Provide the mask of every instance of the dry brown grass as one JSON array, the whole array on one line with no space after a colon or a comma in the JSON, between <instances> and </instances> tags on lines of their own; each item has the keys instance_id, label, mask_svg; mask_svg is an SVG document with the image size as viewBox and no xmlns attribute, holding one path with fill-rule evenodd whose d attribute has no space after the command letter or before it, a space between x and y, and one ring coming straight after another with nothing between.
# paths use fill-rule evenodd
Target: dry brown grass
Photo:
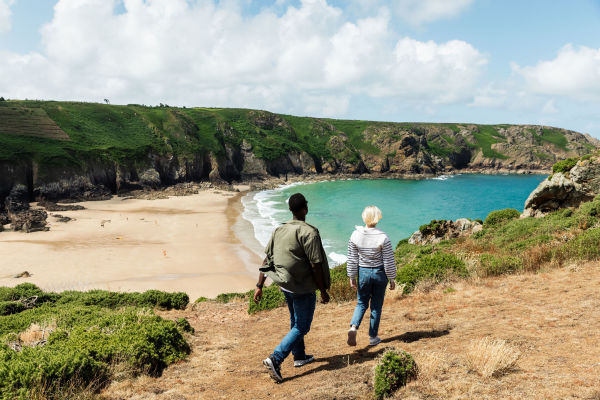
<instances>
[{"instance_id":1,"label":"dry brown grass","mask_svg":"<svg viewBox=\"0 0 600 400\"><path fill-rule=\"evenodd\" d=\"M553 246L550 244L534 245L523 252L523 267L525 271L532 272L536 272L542 269L543 267L548 265L552 260L552 252Z\"/></svg>"},{"instance_id":2,"label":"dry brown grass","mask_svg":"<svg viewBox=\"0 0 600 400\"><path fill-rule=\"evenodd\" d=\"M379 334L384 343L374 348L367 346L368 312L358 333L358 347L346 346L346 331L356 302L318 305L311 330L305 339L308 352L315 355L317 361L302 368L293 368L291 357L281 366L285 382L274 385L261 364L289 329L288 310L283 308L248 316L245 304L197 303L193 309L160 313L167 318L187 317L197 332L188 337L193 350L188 360L171 366L158 379L142 376L113 383L100 394L103 399L141 400L226 399L372 399L373 369L382 348L392 346L412 353L420 370L420 376L394 395L394 399L490 399L598 399L600 379L600 263L533 274L523 274L481 279L475 284L465 280L453 283L454 292L445 293L443 286L397 298L387 293ZM524 354L515 370L492 379L473 373L466 356L471 344L484 337L501 338Z\"/></svg>"},{"instance_id":3,"label":"dry brown grass","mask_svg":"<svg viewBox=\"0 0 600 400\"><path fill-rule=\"evenodd\" d=\"M469 367L480 375L486 378L494 376L498 377L510 371L514 370L521 355L519 351L505 341L500 339L495 339L486 337L472 342L466 355L466 359Z\"/></svg>"}]
</instances>

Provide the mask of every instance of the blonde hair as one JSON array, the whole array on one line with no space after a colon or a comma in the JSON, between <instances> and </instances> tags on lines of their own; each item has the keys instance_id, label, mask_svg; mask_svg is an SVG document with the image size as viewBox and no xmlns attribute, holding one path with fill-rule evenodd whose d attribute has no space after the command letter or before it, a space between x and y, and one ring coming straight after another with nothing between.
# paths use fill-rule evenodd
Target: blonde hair
<instances>
[{"instance_id":1,"label":"blonde hair","mask_svg":"<svg viewBox=\"0 0 600 400\"><path fill-rule=\"evenodd\" d=\"M362 214L362 218L364 222L367 226L374 226L381 220L382 216L382 214L379 208L375 206L368 206L363 210Z\"/></svg>"}]
</instances>

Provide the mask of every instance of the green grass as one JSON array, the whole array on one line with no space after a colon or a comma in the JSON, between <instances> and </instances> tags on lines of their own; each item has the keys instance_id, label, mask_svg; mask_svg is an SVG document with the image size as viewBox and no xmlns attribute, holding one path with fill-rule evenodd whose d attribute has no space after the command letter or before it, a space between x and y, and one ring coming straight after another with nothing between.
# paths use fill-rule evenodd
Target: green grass
<instances>
[{"instance_id":1,"label":"green grass","mask_svg":"<svg viewBox=\"0 0 600 400\"><path fill-rule=\"evenodd\" d=\"M119 105L73 102L37 101L4 101L0 106L0 161L36 161L41 179L57 167L84 170L93 162L106 165L144 168L149 166L149 154L187 160L212 153L218 156L226 155L226 146L238 147L244 140L251 145L257 158L269 161L277 160L293 152L305 152L318 162L329 162L334 159L355 166L364 154L379 155L382 151L372 143L373 137L366 138L365 131L375 132L375 138L387 131L395 142L407 134L427 137L429 153L445 158L455 151L461 150L453 136L461 132L458 124L397 123L351 120L323 119L270 113L265 111L230 108L179 108L166 106L154 107L133 104ZM507 159L507 155L491 149L492 144L506 141L494 125L477 125L478 131L473 133L475 141L466 146L481 149L485 158ZM538 144L551 143L564 149L567 143L563 134L557 130L544 128L536 138ZM431 128L444 127L446 134L430 136ZM259 124L261 118L265 120L271 119L275 124ZM544 160L543 152L538 152L538 157Z\"/></svg>"},{"instance_id":2,"label":"green grass","mask_svg":"<svg viewBox=\"0 0 600 400\"><path fill-rule=\"evenodd\" d=\"M507 156L491 148L492 144L503 142L505 138L499 133L495 127L486 125L478 125L479 132L473 132L473 136L475 137L476 141L475 145L482 150L483 156L487 158L505 159L509 158Z\"/></svg>"},{"instance_id":3,"label":"green grass","mask_svg":"<svg viewBox=\"0 0 600 400\"><path fill-rule=\"evenodd\" d=\"M542 135L533 134L534 139L536 144L540 145L545 142L553 144L558 148L566 151L568 142L566 138L563 133L558 130L552 129L542 128Z\"/></svg>"}]
</instances>

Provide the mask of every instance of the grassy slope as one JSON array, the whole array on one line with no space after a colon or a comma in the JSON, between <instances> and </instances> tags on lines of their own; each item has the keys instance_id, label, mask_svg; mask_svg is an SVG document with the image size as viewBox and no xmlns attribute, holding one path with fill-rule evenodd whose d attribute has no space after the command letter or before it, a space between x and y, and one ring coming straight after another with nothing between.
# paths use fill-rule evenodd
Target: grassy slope
<instances>
[{"instance_id":1,"label":"grassy slope","mask_svg":"<svg viewBox=\"0 0 600 400\"><path fill-rule=\"evenodd\" d=\"M88 103L42 101L9 101L0 103L0 113L11 114L11 122L4 127L0 124L0 161L36 160L42 165L83 165L91 159L114 161L118 163L128 163L144 160L148 153L188 156L207 151L222 155L224 143L238 145L244 140L252 144L257 157L268 160L275 159L291 151L304 151L316 158L329 160L333 157L340 157L351 162L357 160L359 151L377 155L380 150L364 140L363 133L367 127L389 127L410 132L422 133L424 127L442 127L447 130L446 139L430 143L429 151L434 154L444 156L457 149L451 136L461 130L457 124L394 123L347 120L320 119L285 115L275 115L284 120L284 124L266 128L258 126L255 120L257 116L270 114L261 111L241 109L150 107L138 105L112 105ZM470 145L483 151L484 157L503 159L507 157L491 149L491 144L505 140L497 131L499 126L478 125L479 131L474 134L475 142ZM47 114L56 125L69 136L71 140L57 140L56 126L47 126L48 132L33 136L32 129L21 129L30 125L34 114ZM567 142L563 134L556 130L544 129L543 135L535 135L539 143L547 142L555 144L558 148L565 149ZM339 154L330 154L327 144L331 137L342 133L348 138L347 145L349 149Z\"/></svg>"},{"instance_id":2,"label":"grassy slope","mask_svg":"<svg viewBox=\"0 0 600 400\"><path fill-rule=\"evenodd\" d=\"M301 398L327 400L338 399L371 400L373 391L373 369L383 349L389 347L405 350L414 356L421 373L417 379L395 395L393 399L597 399L599 394L600 380L597 363L600 358L600 318L596 318L598 303L597 287L600 283L600 267L596 264L573 268L563 268L539 274L527 274L458 282L398 298L393 292L386 295L380 331L384 343L374 348L368 347L367 314L359 331L357 348L346 346L346 333L355 303L351 301L317 306L311 330L305 338L308 353L315 355L316 361L302 368L294 368L290 356L281 367L285 382L278 385L273 383L261 364L289 329L288 310L284 307L254 315L247 315L245 304L204 303L188 309L160 314L170 319L186 317L197 331L189 340L193 351L187 361L168 367L160 378L141 377L114 383L102 393L102 399L290 399ZM469 369L467 354L472 345L483 337L503 339L522 353L516 369L498 377L484 378Z\"/></svg>"},{"instance_id":3,"label":"grassy slope","mask_svg":"<svg viewBox=\"0 0 600 400\"><path fill-rule=\"evenodd\" d=\"M51 398L66 399L89 395L94 389L102 387L116 377L143 373L160 374L166 366L187 356L190 348L183 337L184 323L179 325L156 316L151 308L185 308L189 300L185 293L170 294L157 291L150 291L142 293L113 293L97 290L84 293L80 292L46 293L31 284L23 284L13 288L0 287L0 399L42 399ZM20 300L33 298L38 297L34 308L23 310L23 304ZM14 345L23 349L15 351Z\"/></svg>"}]
</instances>

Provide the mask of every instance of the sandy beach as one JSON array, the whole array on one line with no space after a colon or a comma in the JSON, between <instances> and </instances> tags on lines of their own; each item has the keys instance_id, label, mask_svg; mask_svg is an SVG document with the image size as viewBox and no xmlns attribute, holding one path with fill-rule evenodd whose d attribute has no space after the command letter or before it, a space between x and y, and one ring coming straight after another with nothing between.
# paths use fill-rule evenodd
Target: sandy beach
<instances>
[{"instance_id":1,"label":"sandy beach","mask_svg":"<svg viewBox=\"0 0 600 400\"><path fill-rule=\"evenodd\" d=\"M17 232L0 232L0 286L13 286L25 282L31 282L48 291L103 289L117 291L142 291L152 289L187 292L192 301L201 296L213 297L221 293L246 291L254 287L257 269L261 261L259 256L242 244L233 230L234 226L239 231L250 230L244 234L252 239L251 225L240 218L241 206L240 198L243 193L212 191L201 191L194 195L153 200L114 198L110 200L79 203L87 209L78 211L49 212L50 231L29 233ZM57 221L56 213L75 219L66 223ZM32 275L26 278L13 277L25 270Z\"/></svg>"}]
</instances>

